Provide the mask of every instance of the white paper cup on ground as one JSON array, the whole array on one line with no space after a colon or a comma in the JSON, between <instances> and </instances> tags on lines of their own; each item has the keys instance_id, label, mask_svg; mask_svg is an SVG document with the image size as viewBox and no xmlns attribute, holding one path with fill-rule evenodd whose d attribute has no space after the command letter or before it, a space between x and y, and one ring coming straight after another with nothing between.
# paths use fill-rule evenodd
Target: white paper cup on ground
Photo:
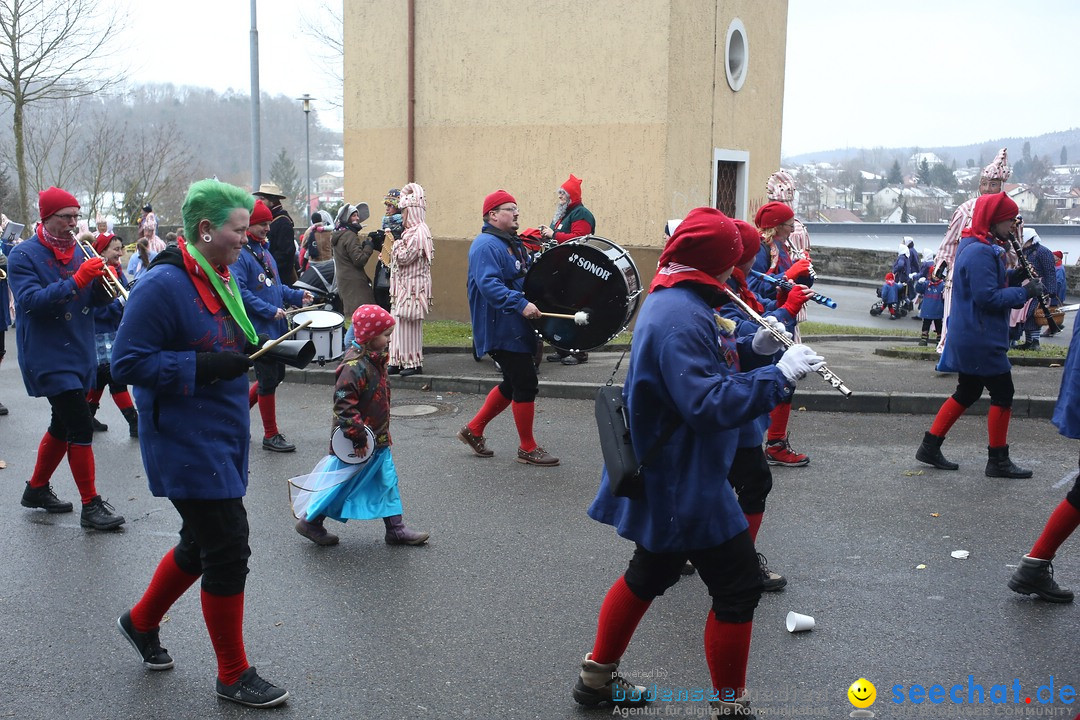
<instances>
[{"instance_id":1,"label":"white paper cup on ground","mask_svg":"<svg viewBox=\"0 0 1080 720\"><path fill-rule=\"evenodd\" d=\"M812 616L801 614L790 610L786 617L786 628L788 632L794 633L808 631L812 630L815 626L815 621Z\"/></svg>"}]
</instances>

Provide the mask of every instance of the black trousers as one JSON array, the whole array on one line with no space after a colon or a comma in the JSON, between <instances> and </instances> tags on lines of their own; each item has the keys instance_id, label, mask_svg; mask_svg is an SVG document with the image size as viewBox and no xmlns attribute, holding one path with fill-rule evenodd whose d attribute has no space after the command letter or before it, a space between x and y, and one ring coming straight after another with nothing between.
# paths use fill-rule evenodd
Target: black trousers
<instances>
[{"instance_id":1,"label":"black trousers","mask_svg":"<svg viewBox=\"0 0 1080 720\"><path fill-rule=\"evenodd\" d=\"M762 592L762 577L755 549L747 529L720 545L710 548L667 553L653 553L638 544L624 577L628 587L637 597L650 602L677 582L687 559L692 562L705 583L712 598L712 610L720 622L739 623L751 621Z\"/></svg>"},{"instance_id":2,"label":"black trousers","mask_svg":"<svg viewBox=\"0 0 1080 720\"><path fill-rule=\"evenodd\" d=\"M741 509L747 514L758 514L764 511L767 497L773 485L770 469L761 445L736 449L728 477L729 482L736 492Z\"/></svg>"},{"instance_id":3,"label":"black trousers","mask_svg":"<svg viewBox=\"0 0 1080 720\"><path fill-rule=\"evenodd\" d=\"M258 385L257 394L265 396L274 394L275 390L285 378L286 368L285 364L277 360L264 358L257 359L254 363L254 370Z\"/></svg>"},{"instance_id":4,"label":"black trousers","mask_svg":"<svg viewBox=\"0 0 1080 720\"><path fill-rule=\"evenodd\" d=\"M220 596L235 595L244 592L248 570L247 562L251 552L248 543L249 529L247 517L242 498L217 500L192 500L170 499L183 521L180 531L180 540L174 550L174 558L179 568L189 575L202 575L201 588L209 594Z\"/></svg>"},{"instance_id":5,"label":"black trousers","mask_svg":"<svg viewBox=\"0 0 1080 720\"><path fill-rule=\"evenodd\" d=\"M513 352L502 350L493 350L490 354L499 363L504 380L498 387L503 396L510 399L514 402L524 403L533 402L538 394L538 377L532 353Z\"/></svg>"},{"instance_id":6,"label":"black trousers","mask_svg":"<svg viewBox=\"0 0 1080 720\"><path fill-rule=\"evenodd\" d=\"M937 319L923 318L922 321L922 333L928 334L931 324L933 324L934 330L937 335L940 336L942 328L942 319L938 318Z\"/></svg>"},{"instance_id":7,"label":"black trousers","mask_svg":"<svg viewBox=\"0 0 1080 720\"><path fill-rule=\"evenodd\" d=\"M98 366L95 380L94 389L101 390L108 386L110 394L115 395L127 391L127 386L114 380L111 373L111 365L108 363L103 363Z\"/></svg>"},{"instance_id":8,"label":"black trousers","mask_svg":"<svg viewBox=\"0 0 1080 720\"><path fill-rule=\"evenodd\" d=\"M1014 395L1014 386L1011 371L995 376L982 376L959 373L957 387L952 396L955 401L967 409L980 398L984 388L989 392L991 405L1006 408L1011 408Z\"/></svg>"},{"instance_id":9,"label":"black trousers","mask_svg":"<svg viewBox=\"0 0 1080 720\"><path fill-rule=\"evenodd\" d=\"M93 430L89 406L84 392L80 390L69 390L47 398L51 407L51 417L48 432L56 439L80 445L91 445L93 437Z\"/></svg>"}]
</instances>

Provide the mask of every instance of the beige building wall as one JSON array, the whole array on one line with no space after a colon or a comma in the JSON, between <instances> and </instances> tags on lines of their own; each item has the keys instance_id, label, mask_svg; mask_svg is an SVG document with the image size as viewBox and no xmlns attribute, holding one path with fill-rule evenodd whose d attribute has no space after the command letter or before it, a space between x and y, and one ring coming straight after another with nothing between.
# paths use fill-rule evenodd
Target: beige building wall
<instances>
[{"instance_id":1,"label":"beige building wall","mask_svg":"<svg viewBox=\"0 0 1080 720\"><path fill-rule=\"evenodd\" d=\"M376 224L385 190L414 180L424 186L428 200L428 222L436 239L435 318L467 319L465 280L467 247L480 228L482 197L500 187L512 192L520 205L522 228L550 222L557 188L571 172L583 179L583 200L597 218L597 233L631 250L646 284L655 268L665 221L712 202L715 148L747 153L744 182L751 198L761 198L766 178L779 165L787 5L783 0L651 0L572 2L565 0L415 0L415 178L407 178L407 63L408 19L405 2L345 0L345 38L356 38L345 47L345 200L370 203ZM728 26L737 16L745 26L749 52L745 84L737 94L727 86L724 51Z\"/></svg>"}]
</instances>

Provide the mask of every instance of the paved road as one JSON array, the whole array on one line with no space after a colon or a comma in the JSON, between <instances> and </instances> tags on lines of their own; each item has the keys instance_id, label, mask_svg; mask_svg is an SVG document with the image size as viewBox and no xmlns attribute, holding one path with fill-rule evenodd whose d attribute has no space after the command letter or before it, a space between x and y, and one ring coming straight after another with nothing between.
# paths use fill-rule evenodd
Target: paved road
<instances>
[{"instance_id":1,"label":"paved road","mask_svg":"<svg viewBox=\"0 0 1080 720\"><path fill-rule=\"evenodd\" d=\"M342 545L321 549L295 535L286 502L286 478L310 470L326 446L328 387L289 383L279 390L280 426L301 449L283 457L253 447L249 499L253 553L245 616L249 658L266 676L288 688L294 696L275 718L600 718L611 713L579 709L568 696L579 658L589 648L602 595L624 567L632 546L584 514L597 486L599 462L590 402L539 398L536 437L564 463L551 470L512 463L514 434L508 413L488 428L495 458L476 459L452 436L479 405L481 396L396 390L396 414L421 403L437 409L431 416L395 416L393 430L407 520L433 534L427 548L392 548L382 544L380 523L356 522L337 527ZM921 416L808 413L797 418L800 443L814 458L808 469L778 469L758 547L790 581L787 591L762 598L755 621L748 682L765 709L840 718L852 710L845 689L861 676L877 685L877 717L959 718L963 709L954 705L892 705L893 685L1000 684L1020 682L1024 698L1045 684L1078 686L1076 637L1080 637L1080 607L1049 605L1013 594L1004 582L1066 490L1060 481L1076 467L1077 443L1061 438L1046 420L1018 419L1011 434L1015 458L1036 468L1027 482L985 479L985 424L981 418L963 418L945 448L963 467L954 474L922 468L911 458L927 419ZM213 657L194 591L181 598L162 627L162 640L178 663L173 671L148 674L113 626L117 615L137 599L157 561L174 541L178 522L171 505L148 494L135 442L126 438L119 413L108 404L101 415L113 428L95 441L100 489L129 520L122 533L100 534L79 529L77 516L46 516L17 506L47 415L47 404L12 392L18 368L5 362L0 379L11 415L0 419L3 495L0 612L6 623L0 659L6 679L0 718L236 718L248 713L213 697ZM623 667L638 679L672 687L702 687L708 682L701 632L710 603L700 580L691 577L656 601L630 645ZM1059 580L1080 590L1080 544L1072 538L1055 564ZM815 616L817 629L797 636L783 630L789 609ZM657 703L656 715L694 717L701 704ZM54 480L61 498L75 499L71 477L63 466ZM971 551L967 561L949 557L958 548ZM1056 718L1076 715L1058 701Z\"/></svg>"}]
</instances>

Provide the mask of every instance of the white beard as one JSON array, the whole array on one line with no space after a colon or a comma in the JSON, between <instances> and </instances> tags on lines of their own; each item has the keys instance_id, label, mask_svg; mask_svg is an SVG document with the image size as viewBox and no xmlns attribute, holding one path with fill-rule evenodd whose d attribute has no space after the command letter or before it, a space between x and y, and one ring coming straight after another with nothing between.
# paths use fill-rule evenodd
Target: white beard
<instances>
[{"instance_id":1,"label":"white beard","mask_svg":"<svg viewBox=\"0 0 1080 720\"><path fill-rule=\"evenodd\" d=\"M565 216L570 203L568 201L559 203L556 207L552 222L552 227L557 227Z\"/></svg>"}]
</instances>

